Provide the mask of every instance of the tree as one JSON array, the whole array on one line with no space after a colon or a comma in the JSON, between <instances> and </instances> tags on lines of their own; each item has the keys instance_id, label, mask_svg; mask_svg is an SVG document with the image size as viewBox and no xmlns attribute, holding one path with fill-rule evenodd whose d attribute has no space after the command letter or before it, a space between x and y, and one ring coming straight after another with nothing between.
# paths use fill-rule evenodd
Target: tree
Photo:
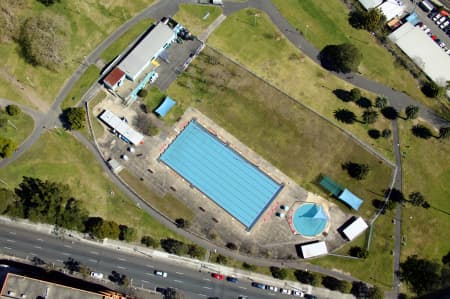
<instances>
[{"instance_id":1,"label":"tree","mask_svg":"<svg viewBox=\"0 0 450 299\"><path fill-rule=\"evenodd\" d=\"M12 205L12 204L18 200L18 198L16 194L12 191L8 189L4 188L0 188L0 214L4 214L7 210L8 206Z\"/></svg>"},{"instance_id":2,"label":"tree","mask_svg":"<svg viewBox=\"0 0 450 299\"><path fill-rule=\"evenodd\" d=\"M427 201L425 199L423 195L419 192L413 192L409 194L409 202L414 206L421 206L425 208L429 207L429 205Z\"/></svg>"},{"instance_id":3,"label":"tree","mask_svg":"<svg viewBox=\"0 0 450 299\"><path fill-rule=\"evenodd\" d=\"M389 194L389 201L391 201L397 203L403 203L404 200L405 202L405 198L402 192L399 190L395 188L390 189L386 190L386 194Z\"/></svg>"},{"instance_id":4,"label":"tree","mask_svg":"<svg viewBox=\"0 0 450 299\"><path fill-rule=\"evenodd\" d=\"M419 109L419 107L414 105L410 105L405 108L406 119L410 120L415 119L418 117Z\"/></svg>"},{"instance_id":5,"label":"tree","mask_svg":"<svg viewBox=\"0 0 450 299\"><path fill-rule=\"evenodd\" d=\"M318 274L313 272L300 270L296 270L294 273L295 276L298 281L301 282L305 284L309 284L315 286L319 286L321 282L321 276Z\"/></svg>"},{"instance_id":6,"label":"tree","mask_svg":"<svg viewBox=\"0 0 450 299\"><path fill-rule=\"evenodd\" d=\"M386 119L393 120L394 120L398 118L398 113L396 109L390 106L388 106L381 109L382 116L383 115Z\"/></svg>"},{"instance_id":7,"label":"tree","mask_svg":"<svg viewBox=\"0 0 450 299\"><path fill-rule=\"evenodd\" d=\"M439 130L439 139L446 139L450 138L450 127L441 127Z\"/></svg>"},{"instance_id":8,"label":"tree","mask_svg":"<svg viewBox=\"0 0 450 299\"><path fill-rule=\"evenodd\" d=\"M86 226L86 230L96 237L100 239L104 239L106 238L113 239L117 239L119 238L120 230L119 226L116 222L112 221L104 220L103 219L99 217L94 217L96 218L92 218L88 219Z\"/></svg>"},{"instance_id":9,"label":"tree","mask_svg":"<svg viewBox=\"0 0 450 299\"><path fill-rule=\"evenodd\" d=\"M366 259L368 256L369 252L364 248L358 246L354 246L350 248L349 253L351 256L359 258Z\"/></svg>"},{"instance_id":10,"label":"tree","mask_svg":"<svg viewBox=\"0 0 450 299\"><path fill-rule=\"evenodd\" d=\"M352 27L359 29L364 29L370 32L376 32L382 30L384 25L386 22L386 18L382 12L378 9L369 9L368 11L364 11L360 9L355 10L350 12L349 17L349 22Z\"/></svg>"},{"instance_id":11,"label":"tree","mask_svg":"<svg viewBox=\"0 0 450 299\"><path fill-rule=\"evenodd\" d=\"M63 211L58 217L56 223L61 226L68 229L80 231L84 231L85 227L84 223L85 223L88 218L88 212L83 206L82 208L81 202L72 197L68 199Z\"/></svg>"},{"instance_id":12,"label":"tree","mask_svg":"<svg viewBox=\"0 0 450 299\"><path fill-rule=\"evenodd\" d=\"M349 96L350 100L354 102L358 101L361 97L361 90L358 88L354 88L350 90Z\"/></svg>"},{"instance_id":13,"label":"tree","mask_svg":"<svg viewBox=\"0 0 450 299\"><path fill-rule=\"evenodd\" d=\"M384 97L377 97L375 101L375 107L379 108L380 109L385 108L387 104L387 99Z\"/></svg>"},{"instance_id":14,"label":"tree","mask_svg":"<svg viewBox=\"0 0 450 299\"><path fill-rule=\"evenodd\" d=\"M232 242L228 242L226 245L227 248L234 251L238 249L238 246L234 243Z\"/></svg>"},{"instance_id":15,"label":"tree","mask_svg":"<svg viewBox=\"0 0 450 299\"><path fill-rule=\"evenodd\" d=\"M370 169L368 165L369 164L357 163L356 163L349 161L343 164L342 163L342 168L347 171L350 176L358 180L362 180L365 179L368 174Z\"/></svg>"},{"instance_id":16,"label":"tree","mask_svg":"<svg viewBox=\"0 0 450 299\"><path fill-rule=\"evenodd\" d=\"M62 18L56 15L45 14L38 14L27 19L23 24L20 40L20 44L22 48L22 52L25 58L30 63L34 65L39 65L47 68L51 70L56 70L58 66L62 65L65 59L63 55L67 42L67 38L65 34L70 31L67 22Z\"/></svg>"},{"instance_id":17,"label":"tree","mask_svg":"<svg viewBox=\"0 0 450 299\"><path fill-rule=\"evenodd\" d=\"M220 254L218 254L215 259L216 263L224 265L227 264L228 260L229 259L225 256Z\"/></svg>"},{"instance_id":18,"label":"tree","mask_svg":"<svg viewBox=\"0 0 450 299\"><path fill-rule=\"evenodd\" d=\"M60 3L62 1L60 0L38 0L38 1L46 6L50 6L56 3Z\"/></svg>"},{"instance_id":19,"label":"tree","mask_svg":"<svg viewBox=\"0 0 450 299\"><path fill-rule=\"evenodd\" d=\"M189 228L191 224L190 223L189 221L183 218L179 218L175 220L175 222L178 228Z\"/></svg>"},{"instance_id":20,"label":"tree","mask_svg":"<svg viewBox=\"0 0 450 299\"><path fill-rule=\"evenodd\" d=\"M384 138L388 138L390 137L392 132L391 131L390 129L383 129L381 136Z\"/></svg>"},{"instance_id":21,"label":"tree","mask_svg":"<svg viewBox=\"0 0 450 299\"><path fill-rule=\"evenodd\" d=\"M178 255L184 255L186 254L188 249L186 245L182 242L175 239L169 238L165 238L167 239L162 239L160 242L162 247L166 252Z\"/></svg>"},{"instance_id":22,"label":"tree","mask_svg":"<svg viewBox=\"0 0 450 299\"><path fill-rule=\"evenodd\" d=\"M440 264L424 259L419 258L415 255L411 256L408 256L404 262L399 265L401 270L400 275L401 280L404 281L411 286L412 289L416 294L421 295L436 289L439 285L440 279Z\"/></svg>"},{"instance_id":23,"label":"tree","mask_svg":"<svg viewBox=\"0 0 450 299\"><path fill-rule=\"evenodd\" d=\"M442 87L436 84L436 83L432 81L428 81L424 83L423 84L421 90L427 97L433 98L437 98L441 96L445 93L445 88Z\"/></svg>"},{"instance_id":24,"label":"tree","mask_svg":"<svg viewBox=\"0 0 450 299\"><path fill-rule=\"evenodd\" d=\"M141 133L148 136L154 136L158 134L159 132L159 128L153 124L150 118L147 114L143 113L138 113L135 118L134 120L134 124Z\"/></svg>"},{"instance_id":25,"label":"tree","mask_svg":"<svg viewBox=\"0 0 450 299\"><path fill-rule=\"evenodd\" d=\"M119 229L120 231L119 236L119 240L125 241L128 242L132 242L136 240L137 238L137 232L135 228L129 227L125 225L119 225Z\"/></svg>"},{"instance_id":26,"label":"tree","mask_svg":"<svg viewBox=\"0 0 450 299\"><path fill-rule=\"evenodd\" d=\"M188 247L188 249L187 253L190 257L199 259L203 259L205 257L206 251L205 249L201 247L194 244L190 244Z\"/></svg>"},{"instance_id":27,"label":"tree","mask_svg":"<svg viewBox=\"0 0 450 299\"><path fill-rule=\"evenodd\" d=\"M412 130L413 135L419 138L425 139L426 140L432 137L432 133L430 129L427 127L421 124L416 124L418 125L413 126L411 130Z\"/></svg>"},{"instance_id":28,"label":"tree","mask_svg":"<svg viewBox=\"0 0 450 299\"><path fill-rule=\"evenodd\" d=\"M286 269L273 266L270 268L271 273L274 278L283 280L287 277L287 273L288 274Z\"/></svg>"},{"instance_id":29,"label":"tree","mask_svg":"<svg viewBox=\"0 0 450 299\"><path fill-rule=\"evenodd\" d=\"M0 136L0 157L3 158L7 158L11 156L15 151L17 147L17 145L13 140Z\"/></svg>"},{"instance_id":30,"label":"tree","mask_svg":"<svg viewBox=\"0 0 450 299\"><path fill-rule=\"evenodd\" d=\"M4 43L12 41L18 39L20 34L20 14L21 10L26 4L26 0L2 0L0 3L0 42Z\"/></svg>"},{"instance_id":31,"label":"tree","mask_svg":"<svg viewBox=\"0 0 450 299\"><path fill-rule=\"evenodd\" d=\"M330 276L327 276L323 277L322 282L323 286L331 290L334 290L339 291L344 293L348 293L351 291L352 285L352 284L346 281L342 281Z\"/></svg>"},{"instance_id":32,"label":"tree","mask_svg":"<svg viewBox=\"0 0 450 299\"><path fill-rule=\"evenodd\" d=\"M245 262L244 261L242 265L243 267L243 268L250 271L254 271L256 270L256 266Z\"/></svg>"},{"instance_id":33,"label":"tree","mask_svg":"<svg viewBox=\"0 0 450 299\"><path fill-rule=\"evenodd\" d=\"M159 242L158 242L153 238L150 236L143 236L141 239L141 244L145 245L147 247L157 248L159 246Z\"/></svg>"},{"instance_id":34,"label":"tree","mask_svg":"<svg viewBox=\"0 0 450 299\"><path fill-rule=\"evenodd\" d=\"M148 91L145 89L140 89L137 94L139 97L144 98L148 95Z\"/></svg>"},{"instance_id":35,"label":"tree","mask_svg":"<svg viewBox=\"0 0 450 299\"><path fill-rule=\"evenodd\" d=\"M319 55L319 58L323 67L330 70L344 73L348 73L353 71L357 71L359 65L362 59L362 55L358 48L354 45L347 43L337 45L329 45L323 48Z\"/></svg>"},{"instance_id":36,"label":"tree","mask_svg":"<svg viewBox=\"0 0 450 299\"><path fill-rule=\"evenodd\" d=\"M383 290L378 287L379 286L374 286L374 287L369 289L369 295L368 299L381 299L385 298Z\"/></svg>"},{"instance_id":37,"label":"tree","mask_svg":"<svg viewBox=\"0 0 450 299\"><path fill-rule=\"evenodd\" d=\"M378 112L370 109L363 112L362 117L364 123L367 124L372 124L376 122L378 118Z\"/></svg>"},{"instance_id":38,"label":"tree","mask_svg":"<svg viewBox=\"0 0 450 299\"><path fill-rule=\"evenodd\" d=\"M186 296L180 291L176 289L172 288L167 288L165 293L164 296L165 299L186 299Z\"/></svg>"},{"instance_id":39,"label":"tree","mask_svg":"<svg viewBox=\"0 0 450 299\"><path fill-rule=\"evenodd\" d=\"M66 261L62 262L64 263L64 267L72 273L75 272L79 272L80 270L80 263L72 258L73 257L69 257Z\"/></svg>"},{"instance_id":40,"label":"tree","mask_svg":"<svg viewBox=\"0 0 450 299\"><path fill-rule=\"evenodd\" d=\"M67 121L68 127L71 130L79 130L85 127L85 125L86 117L84 108L80 107L72 107L65 109L63 113Z\"/></svg>"},{"instance_id":41,"label":"tree","mask_svg":"<svg viewBox=\"0 0 450 299\"><path fill-rule=\"evenodd\" d=\"M380 131L377 129L370 129L369 131L368 129L368 134L371 138L376 139L378 139L381 135Z\"/></svg>"},{"instance_id":42,"label":"tree","mask_svg":"<svg viewBox=\"0 0 450 299\"><path fill-rule=\"evenodd\" d=\"M371 100L365 97L362 96L355 102L359 107L367 109L372 107L372 103Z\"/></svg>"},{"instance_id":43,"label":"tree","mask_svg":"<svg viewBox=\"0 0 450 299\"><path fill-rule=\"evenodd\" d=\"M355 122L356 120L356 115L351 111L347 109L338 109L334 111L334 117L339 121L347 124L351 124Z\"/></svg>"},{"instance_id":44,"label":"tree","mask_svg":"<svg viewBox=\"0 0 450 299\"><path fill-rule=\"evenodd\" d=\"M16 105L12 104L11 105L7 105L6 108L6 112L11 116L15 116L21 113L21 109Z\"/></svg>"}]
</instances>

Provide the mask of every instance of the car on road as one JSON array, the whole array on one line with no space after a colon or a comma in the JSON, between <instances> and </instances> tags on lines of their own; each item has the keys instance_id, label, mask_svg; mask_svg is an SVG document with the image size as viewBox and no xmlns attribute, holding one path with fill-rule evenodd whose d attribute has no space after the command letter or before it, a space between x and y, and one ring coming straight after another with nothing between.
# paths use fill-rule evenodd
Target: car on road
<instances>
[{"instance_id":1,"label":"car on road","mask_svg":"<svg viewBox=\"0 0 450 299\"><path fill-rule=\"evenodd\" d=\"M281 295L282 294L291 295L292 293L292 291L288 289L282 288L280 290Z\"/></svg>"},{"instance_id":2,"label":"car on road","mask_svg":"<svg viewBox=\"0 0 450 299\"><path fill-rule=\"evenodd\" d=\"M225 277L223 277L225 276L219 273L214 273L213 272L212 277L219 280L224 280Z\"/></svg>"},{"instance_id":3,"label":"car on road","mask_svg":"<svg viewBox=\"0 0 450 299\"><path fill-rule=\"evenodd\" d=\"M234 283L237 283L238 282L238 278L230 276L228 276L227 279L227 281Z\"/></svg>"},{"instance_id":4,"label":"car on road","mask_svg":"<svg viewBox=\"0 0 450 299\"><path fill-rule=\"evenodd\" d=\"M237 298L240 299L248 299L248 297L246 296L241 295Z\"/></svg>"},{"instance_id":5,"label":"car on road","mask_svg":"<svg viewBox=\"0 0 450 299\"><path fill-rule=\"evenodd\" d=\"M155 270L154 273L156 276L160 276L165 278L168 275L167 272L166 272L159 270Z\"/></svg>"},{"instance_id":6,"label":"car on road","mask_svg":"<svg viewBox=\"0 0 450 299\"><path fill-rule=\"evenodd\" d=\"M276 292L278 291L278 288L274 286L268 285L267 284L266 289L271 291Z\"/></svg>"},{"instance_id":7,"label":"car on road","mask_svg":"<svg viewBox=\"0 0 450 299\"><path fill-rule=\"evenodd\" d=\"M442 17L443 16L439 13L435 15L432 19L434 21L436 21Z\"/></svg>"},{"instance_id":8,"label":"car on road","mask_svg":"<svg viewBox=\"0 0 450 299\"><path fill-rule=\"evenodd\" d=\"M253 282L252 281L252 286L253 286L260 289L266 289L266 285L261 283Z\"/></svg>"},{"instance_id":9,"label":"car on road","mask_svg":"<svg viewBox=\"0 0 450 299\"><path fill-rule=\"evenodd\" d=\"M309 294L305 294L305 298L310 299L316 299L318 298L314 295Z\"/></svg>"},{"instance_id":10,"label":"car on road","mask_svg":"<svg viewBox=\"0 0 450 299\"><path fill-rule=\"evenodd\" d=\"M293 290L292 293L293 296L300 297L304 297L305 295L305 293L301 291L297 290Z\"/></svg>"},{"instance_id":11,"label":"car on road","mask_svg":"<svg viewBox=\"0 0 450 299\"><path fill-rule=\"evenodd\" d=\"M90 276L97 279L102 279L104 278L104 274L99 272L90 272Z\"/></svg>"}]
</instances>

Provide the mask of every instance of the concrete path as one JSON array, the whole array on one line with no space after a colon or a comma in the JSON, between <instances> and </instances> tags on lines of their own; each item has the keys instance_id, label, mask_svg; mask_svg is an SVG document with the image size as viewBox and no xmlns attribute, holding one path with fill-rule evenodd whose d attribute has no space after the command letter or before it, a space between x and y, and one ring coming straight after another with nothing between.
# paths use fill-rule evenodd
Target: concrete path
<instances>
[{"instance_id":1,"label":"concrete path","mask_svg":"<svg viewBox=\"0 0 450 299\"><path fill-rule=\"evenodd\" d=\"M212 22L204 32L200 34L199 39L200 40L204 42L206 42L207 39L210 35L226 18L227 17L223 14L222 14Z\"/></svg>"}]
</instances>

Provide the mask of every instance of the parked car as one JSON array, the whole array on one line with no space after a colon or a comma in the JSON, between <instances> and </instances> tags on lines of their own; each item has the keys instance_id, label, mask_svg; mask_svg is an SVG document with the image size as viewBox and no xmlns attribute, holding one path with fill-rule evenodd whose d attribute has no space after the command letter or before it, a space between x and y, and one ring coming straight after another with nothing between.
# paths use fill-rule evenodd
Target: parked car
<instances>
[{"instance_id":1,"label":"parked car","mask_svg":"<svg viewBox=\"0 0 450 299\"><path fill-rule=\"evenodd\" d=\"M439 45L442 49L443 48L447 45L443 42L440 42Z\"/></svg>"},{"instance_id":2,"label":"parked car","mask_svg":"<svg viewBox=\"0 0 450 299\"><path fill-rule=\"evenodd\" d=\"M213 272L212 277L219 280L224 280L225 277L223 277L225 276L219 273L214 273Z\"/></svg>"},{"instance_id":3,"label":"parked car","mask_svg":"<svg viewBox=\"0 0 450 299\"><path fill-rule=\"evenodd\" d=\"M439 26L441 29L445 29L450 23L450 20L448 20L446 21Z\"/></svg>"},{"instance_id":4,"label":"parked car","mask_svg":"<svg viewBox=\"0 0 450 299\"><path fill-rule=\"evenodd\" d=\"M442 17L443 16L439 13L435 15L432 19L434 21L436 21Z\"/></svg>"},{"instance_id":5,"label":"parked car","mask_svg":"<svg viewBox=\"0 0 450 299\"><path fill-rule=\"evenodd\" d=\"M305 295L305 293L301 291L297 290L293 290L292 293L293 296L300 297L304 297Z\"/></svg>"},{"instance_id":6,"label":"parked car","mask_svg":"<svg viewBox=\"0 0 450 299\"><path fill-rule=\"evenodd\" d=\"M292 291L288 289L281 288L280 291L281 294L291 295L292 293Z\"/></svg>"},{"instance_id":7,"label":"parked car","mask_svg":"<svg viewBox=\"0 0 450 299\"><path fill-rule=\"evenodd\" d=\"M442 17L438 20L436 22L437 25L439 25L444 22L447 18L445 15L444 17Z\"/></svg>"},{"instance_id":8,"label":"parked car","mask_svg":"<svg viewBox=\"0 0 450 299\"><path fill-rule=\"evenodd\" d=\"M431 35L431 30L432 29L428 28L424 30L425 33L429 35L430 33Z\"/></svg>"},{"instance_id":9,"label":"parked car","mask_svg":"<svg viewBox=\"0 0 450 299\"><path fill-rule=\"evenodd\" d=\"M104 275L103 273L97 272L90 272L90 276L97 279L103 279Z\"/></svg>"},{"instance_id":10,"label":"parked car","mask_svg":"<svg viewBox=\"0 0 450 299\"><path fill-rule=\"evenodd\" d=\"M238 278L230 276L228 276L227 279L227 281L234 283L237 283L238 282Z\"/></svg>"},{"instance_id":11,"label":"parked car","mask_svg":"<svg viewBox=\"0 0 450 299\"><path fill-rule=\"evenodd\" d=\"M313 295L309 294L305 294L305 298L312 299L317 299L317 297Z\"/></svg>"},{"instance_id":12,"label":"parked car","mask_svg":"<svg viewBox=\"0 0 450 299\"><path fill-rule=\"evenodd\" d=\"M425 24L422 24L420 27L420 29L425 30L428 28Z\"/></svg>"},{"instance_id":13,"label":"parked car","mask_svg":"<svg viewBox=\"0 0 450 299\"><path fill-rule=\"evenodd\" d=\"M252 286L253 286L260 289L265 289L266 287L266 285L261 283L253 282L252 281Z\"/></svg>"},{"instance_id":14,"label":"parked car","mask_svg":"<svg viewBox=\"0 0 450 299\"><path fill-rule=\"evenodd\" d=\"M266 288L266 289L271 291L276 292L278 291L278 288L274 286L267 285Z\"/></svg>"},{"instance_id":15,"label":"parked car","mask_svg":"<svg viewBox=\"0 0 450 299\"><path fill-rule=\"evenodd\" d=\"M168 275L167 272L166 272L159 270L155 270L154 273L155 275L160 276L165 278Z\"/></svg>"}]
</instances>

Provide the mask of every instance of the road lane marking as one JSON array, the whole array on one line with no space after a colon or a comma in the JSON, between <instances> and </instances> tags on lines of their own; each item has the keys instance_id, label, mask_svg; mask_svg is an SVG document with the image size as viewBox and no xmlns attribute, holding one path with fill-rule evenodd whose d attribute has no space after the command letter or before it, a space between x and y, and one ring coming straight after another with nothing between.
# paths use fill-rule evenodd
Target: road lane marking
<instances>
[{"instance_id":1,"label":"road lane marking","mask_svg":"<svg viewBox=\"0 0 450 299\"><path fill-rule=\"evenodd\" d=\"M10 230L9 234L14 235L16 235L16 233L11 231Z\"/></svg>"},{"instance_id":2,"label":"road lane marking","mask_svg":"<svg viewBox=\"0 0 450 299\"><path fill-rule=\"evenodd\" d=\"M179 275L183 275L183 273L179 272L174 272Z\"/></svg>"},{"instance_id":3,"label":"road lane marking","mask_svg":"<svg viewBox=\"0 0 450 299\"><path fill-rule=\"evenodd\" d=\"M240 286L239 288L242 289L246 290L248 288Z\"/></svg>"},{"instance_id":4,"label":"road lane marking","mask_svg":"<svg viewBox=\"0 0 450 299\"><path fill-rule=\"evenodd\" d=\"M203 297L207 297L207 295L203 294L198 294L198 295Z\"/></svg>"},{"instance_id":5,"label":"road lane marking","mask_svg":"<svg viewBox=\"0 0 450 299\"><path fill-rule=\"evenodd\" d=\"M98 255L99 253L95 251L90 251L91 254Z\"/></svg>"},{"instance_id":6,"label":"road lane marking","mask_svg":"<svg viewBox=\"0 0 450 299\"><path fill-rule=\"evenodd\" d=\"M211 280L207 278L205 278L202 280L209 281Z\"/></svg>"},{"instance_id":7,"label":"road lane marking","mask_svg":"<svg viewBox=\"0 0 450 299\"><path fill-rule=\"evenodd\" d=\"M140 280L144 283L149 283L149 281L145 280Z\"/></svg>"},{"instance_id":8,"label":"road lane marking","mask_svg":"<svg viewBox=\"0 0 450 299\"><path fill-rule=\"evenodd\" d=\"M126 261L126 259L122 258L117 258L121 261Z\"/></svg>"},{"instance_id":9,"label":"road lane marking","mask_svg":"<svg viewBox=\"0 0 450 299\"><path fill-rule=\"evenodd\" d=\"M150 276L154 276L154 274L153 273L145 272L145 274Z\"/></svg>"},{"instance_id":10,"label":"road lane marking","mask_svg":"<svg viewBox=\"0 0 450 299\"><path fill-rule=\"evenodd\" d=\"M38 255L32 252L30 254L34 256L36 256Z\"/></svg>"},{"instance_id":11,"label":"road lane marking","mask_svg":"<svg viewBox=\"0 0 450 299\"><path fill-rule=\"evenodd\" d=\"M89 261L96 263L97 261L97 260L90 258Z\"/></svg>"},{"instance_id":12,"label":"road lane marking","mask_svg":"<svg viewBox=\"0 0 450 299\"><path fill-rule=\"evenodd\" d=\"M63 261L59 259L56 259L56 262L63 263Z\"/></svg>"},{"instance_id":13,"label":"road lane marking","mask_svg":"<svg viewBox=\"0 0 450 299\"><path fill-rule=\"evenodd\" d=\"M68 248L72 248L72 246L65 244L64 247Z\"/></svg>"},{"instance_id":14,"label":"road lane marking","mask_svg":"<svg viewBox=\"0 0 450 299\"><path fill-rule=\"evenodd\" d=\"M37 249L42 249L42 247L37 245L32 246Z\"/></svg>"},{"instance_id":15,"label":"road lane marking","mask_svg":"<svg viewBox=\"0 0 450 299\"><path fill-rule=\"evenodd\" d=\"M15 240L7 239L6 238L6 242L13 243L17 242Z\"/></svg>"},{"instance_id":16,"label":"road lane marking","mask_svg":"<svg viewBox=\"0 0 450 299\"><path fill-rule=\"evenodd\" d=\"M122 269L127 269L125 267L117 265L117 268Z\"/></svg>"},{"instance_id":17,"label":"road lane marking","mask_svg":"<svg viewBox=\"0 0 450 299\"><path fill-rule=\"evenodd\" d=\"M8 250L12 250L12 248L5 246L3 247Z\"/></svg>"},{"instance_id":18,"label":"road lane marking","mask_svg":"<svg viewBox=\"0 0 450 299\"><path fill-rule=\"evenodd\" d=\"M43 242L43 239L39 238L38 238L35 240L42 242Z\"/></svg>"},{"instance_id":19,"label":"road lane marking","mask_svg":"<svg viewBox=\"0 0 450 299\"><path fill-rule=\"evenodd\" d=\"M154 268L154 266L152 265L146 265L147 267Z\"/></svg>"},{"instance_id":20,"label":"road lane marking","mask_svg":"<svg viewBox=\"0 0 450 299\"><path fill-rule=\"evenodd\" d=\"M61 253L66 256L70 256L70 253L64 252Z\"/></svg>"},{"instance_id":21,"label":"road lane marking","mask_svg":"<svg viewBox=\"0 0 450 299\"><path fill-rule=\"evenodd\" d=\"M174 280L176 279L172 280L175 282L182 283L182 281L178 280Z\"/></svg>"},{"instance_id":22,"label":"road lane marking","mask_svg":"<svg viewBox=\"0 0 450 299\"><path fill-rule=\"evenodd\" d=\"M211 290L212 288L205 286L202 287L205 289Z\"/></svg>"}]
</instances>

